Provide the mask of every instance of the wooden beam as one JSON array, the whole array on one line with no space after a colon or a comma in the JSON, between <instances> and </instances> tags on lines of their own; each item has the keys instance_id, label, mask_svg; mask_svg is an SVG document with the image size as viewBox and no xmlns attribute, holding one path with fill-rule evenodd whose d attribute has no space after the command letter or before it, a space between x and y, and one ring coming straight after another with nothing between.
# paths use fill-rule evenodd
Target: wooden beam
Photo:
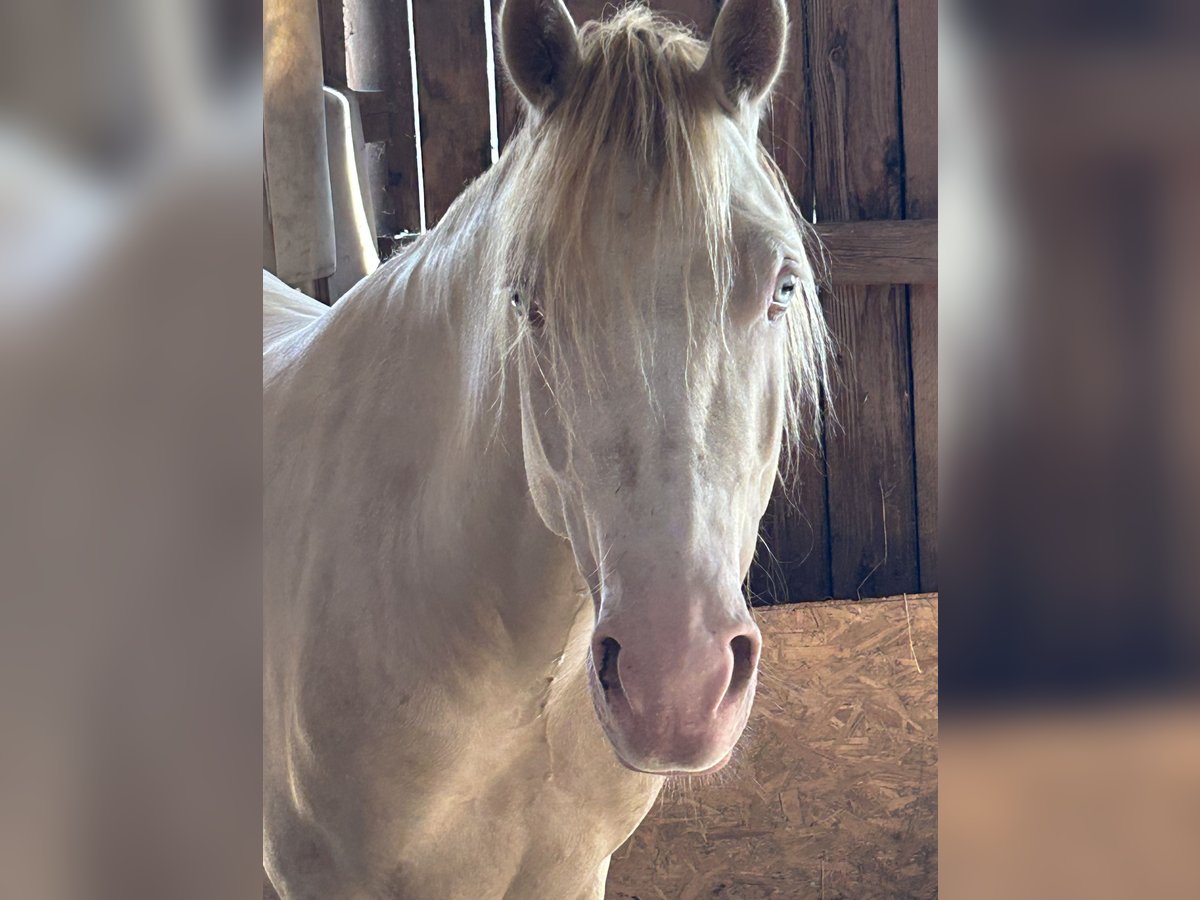
<instances>
[{"instance_id":1,"label":"wooden beam","mask_svg":"<svg viewBox=\"0 0 1200 900\"><path fill-rule=\"evenodd\" d=\"M341 4L344 11L345 31L344 43L346 80L349 87L355 91L366 92L386 91L390 88L389 55L391 48L389 14L394 15L394 10L388 9L388 0L343 0Z\"/></svg>"},{"instance_id":2,"label":"wooden beam","mask_svg":"<svg viewBox=\"0 0 1200 900\"><path fill-rule=\"evenodd\" d=\"M900 0L897 7L901 78L901 103L905 153L905 217L910 220L935 219L935 236L938 194L937 5L926 0ZM938 323L937 282L910 284L909 294L913 421L915 449L914 466L916 475L920 590L936 592L938 585Z\"/></svg>"},{"instance_id":3,"label":"wooden beam","mask_svg":"<svg viewBox=\"0 0 1200 900\"><path fill-rule=\"evenodd\" d=\"M806 438L804 449L791 449L782 469L788 476L779 480L762 521L761 535L762 550L756 557L748 585L755 604L785 603L791 600L810 600L828 597L832 591L823 428ZM783 68L772 90L771 101L760 128L760 137L776 161L800 211L811 211L814 207L812 169L811 120L805 33L807 25L802 5L797 3L789 25L788 49Z\"/></svg>"},{"instance_id":4,"label":"wooden beam","mask_svg":"<svg viewBox=\"0 0 1200 900\"><path fill-rule=\"evenodd\" d=\"M341 89L346 88L346 55L345 32L342 0L318 0L318 11L320 22L324 81L327 85Z\"/></svg>"},{"instance_id":5,"label":"wooden beam","mask_svg":"<svg viewBox=\"0 0 1200 900\"><path fill-rule=\"evenodd\" d=\"M937 284L937 219L881 220L850 222L820 222L815 227L827 253L831 280L838 285Z\"/></svg>"},{"instance_id":6,"label":"wooden beam","mask_svg":"<svg viewBox=\"0 0 1200 900\"><path fill-rule=\"evenodd\" d=\"M486 32L486 12L479 0L411 0L421 136L426 227L433 228L467 185L491 165L491 154Z\"/></svg>"},{"instance_id":7,"label":"wooden beam","mask_svg":"<svg viewBox=\"0 0 1200 900\"><path fill-rule=\"evenodd\" d=\"M836 341L837 386L830 393L833 416L825 437L833 596L848 597L879 596L918 590L907 291L895 283L909 277L895 266L875 266L872 271L856 273L860 284L843 284L823 297L827 321ZM814 200L818 222L874 222L870 235L851 229L842 234L830 233L829 255L844 277L854 274L855 259L908 258L912 253L882 253L880 234L904 224L882 225L878 220L903 219L903 184L895 6L878 0L808 0L807 11L812 90Z\"/></svg>"}]
</instances>

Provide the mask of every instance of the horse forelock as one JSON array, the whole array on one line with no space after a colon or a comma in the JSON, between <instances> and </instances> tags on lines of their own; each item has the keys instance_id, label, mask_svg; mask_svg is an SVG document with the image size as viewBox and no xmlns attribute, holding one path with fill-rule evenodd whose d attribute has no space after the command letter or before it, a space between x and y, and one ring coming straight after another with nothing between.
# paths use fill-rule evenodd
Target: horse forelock
<instances>
[{"instance_id":1,"label":"horse forelock","mask_svg":"<svg viewBox=\"0 0 1200 900\"><path fill-rule=\"evenodd\" d=\"M467 225L475 206L488 209L480 264L489 301L474 327L494 336L487 358L473 361L479 386L494 382L513 352L528 352L533 339L527 324L512 336L510 296L525 291L541 305L545 325L537 338L541 365L553 368L570 356L575 376L587 386L602 378L602 366L588 353L596 333L615 317L645 325L635 332L645 337L635 351L642 366L653 351L655 310L646 308L644 298L658 295L625 261L604 250L632 221L649 230L637 250L649 261L668 245L701 248L708 267L700 283L685 278L682 302L692 336L723 330L737 263L733 215L765 223L772 233L782 234L808 273L787 322L788 434L796 436L819 424L820 393L826 383L829 340L817 298L817 281L806 251L816 245L776 165L762 146L721 107L703 67L708 47L692 33L634 4L603 22L588 22L579 33L580 64L576 78L558 102L543 114L528 109L495 170L473 187L447 218L446 226ZM481 387L475 414L494 408L496 395Z\"/></svg>"}]
</instances>

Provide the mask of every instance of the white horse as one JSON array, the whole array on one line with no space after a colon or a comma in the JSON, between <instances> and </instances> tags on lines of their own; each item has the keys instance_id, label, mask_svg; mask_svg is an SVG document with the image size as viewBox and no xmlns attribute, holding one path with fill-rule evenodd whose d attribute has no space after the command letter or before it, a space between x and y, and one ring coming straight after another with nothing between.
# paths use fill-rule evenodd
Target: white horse
<instances>
[{"instance_id":1,"label":"white horse","mask_svg":"<svg viewBox=\"0 0 1200 900\"><path fill-rule=\"evenodd\" d=\"M264 276L265 610L264 858L268 879L284 898L601 898L610 857L646 815L667 775L713 772L727 762L751 710L761 639L741 591L776 474L783 434L794 431L823 381L826 340L800 218L756 135L760 112L782 63L787 22L782 0L727 0L709 45L635 7L578 32L561 0L507 0L499 17L504 64L527 103L526 123L495 166L460 197L442 222L329 310Z\"/></svg>"}]
</instances>

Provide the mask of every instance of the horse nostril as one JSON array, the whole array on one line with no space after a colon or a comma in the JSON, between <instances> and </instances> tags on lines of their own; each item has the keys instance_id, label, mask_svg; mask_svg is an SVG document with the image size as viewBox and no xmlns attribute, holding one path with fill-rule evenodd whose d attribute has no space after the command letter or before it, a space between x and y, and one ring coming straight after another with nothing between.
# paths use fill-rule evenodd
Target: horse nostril
<instances>
[{"instance_id":1,"label":"horse nostril","mask_svg":"<svg viewBox=\"0 0 1200 900\"><path fill-rule=\"evenodd\" d=\"M620 687L617 665L617 660L621 645L613 638L604 638L601 643L602 657L597 670L598 680L606 693L611 689Z\"/></svg>"},{"instance_id":2,"label":"horse nostril","mask_svg":"<svg viewBox=\"0 0 1200 900\"><path fill-rule=\"evenodd\" d=\"M743 635L738 635L731 640L730 645L733 656L733 667L729 685L726 694L726 698L740 696L750 682L754 669L754 645L750 637Z\"/></svg>"}]
</instances>

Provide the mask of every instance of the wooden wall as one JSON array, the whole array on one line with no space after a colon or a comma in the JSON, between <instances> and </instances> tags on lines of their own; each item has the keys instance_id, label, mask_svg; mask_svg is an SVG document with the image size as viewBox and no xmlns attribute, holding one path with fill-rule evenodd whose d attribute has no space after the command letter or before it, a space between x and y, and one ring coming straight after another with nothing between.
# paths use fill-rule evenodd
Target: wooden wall
<instances>
[{"instance_id":1,"label":"wooden wall","mask_svg":"<svg viewBox=\"0 0 1200 900\"><path fill-rule=\"evenodd\" d=\"M827 424L817 446L796 460L791 491L778 490L764 521L764 548L751 578L751 593L758 605L835 597L848 599L937 590L937 301L936 0L791 0L790 54L760 135L777 159L802 210L812 210L830 259L832 284L822 298L837 343L836 382L829 396ZM377 228L385 254L400 235L432 227L465 184L489 167L493 155L487 9L484 0L321 0L327 80L357 98L362 114ZM717 16L719 0L653 0L648 5L708 36ZM497 151L520 121L519 101L498 72L494 84ZM566 0L578 23L600 16L613 0Z\"/></svg>"},{"instance_id":2,"label":"wooden wall","mask_svg":"<svg viewBox=\"0 0 1200 900\"><path fill-rule=\"evenodd\" d=\"M937 847L938 669L936 596L920 595L876 601L815 603L759 610L758 618L765 640L759 692L746 734L727 770L709 778L670 781L649 817L611 860L607 896L609 900L807 898L867 900L937 896Z\"/></svg>"},{"instance_id":3,"label":"wooden wall","mask_svg":"<svg viewBox=\"0 0 1200 900\"><path fill-rule=\"evenodd\" d=\"M936 102L936 3L931 0L804 0L792 3L792 62L774 104L773 147L804 210L812 209L832 260L834 284L822 298L837 345L837 372L819 452L800 458L793 496L777 492L763 527L774 556L762 554L750 587L768 603L831 597L858 598L937 589Z\"/></svg>"}]
</instances>

